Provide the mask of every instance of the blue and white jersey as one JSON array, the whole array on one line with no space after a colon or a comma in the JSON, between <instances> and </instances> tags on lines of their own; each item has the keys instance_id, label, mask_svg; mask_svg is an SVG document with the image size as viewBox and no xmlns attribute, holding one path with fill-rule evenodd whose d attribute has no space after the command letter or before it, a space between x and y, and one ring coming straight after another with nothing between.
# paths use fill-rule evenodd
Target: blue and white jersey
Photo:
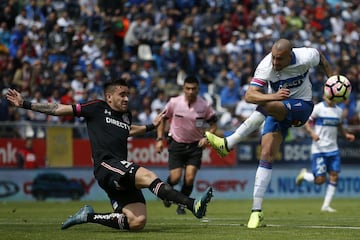
<instances>
[{"instance_id":1,"label":"blue and white jersey","mask_svg":"<svg viewBox=\"0 0 360 240\"><path fill-rule=\"evenodd\" d=\"M279 88L288 88L290 91L290 98L295 99L301 99L307 101L312 101L312 86L309 77L309 69L316 66L320 63L320 54L315 48L293 48L292 53L292 59L290 65L279 71L274 71L272 64L272 54L270 53L261 61L255 71L254 77L251 82L251 85L264 88L268 83L271 89L271 92L277 92Z\"/></svg>"},{"instance_id":2,"label":"blue and white jersey","mask_svg":"<svg viewBox=\"0 0 360 240\"><path fill-rule=\"evenodd\" d=\"M340 107L336 105L332 107L325 102L320 102L314 106L314 108L310 118L314 123L314 130L317 135L321 138L317 141L313 141L311 149L312 154L318 153L331 152L338 150L337 138L338 136L338 125L341 124L342 113L343 111Z\"/></svg>"}]
</instances>

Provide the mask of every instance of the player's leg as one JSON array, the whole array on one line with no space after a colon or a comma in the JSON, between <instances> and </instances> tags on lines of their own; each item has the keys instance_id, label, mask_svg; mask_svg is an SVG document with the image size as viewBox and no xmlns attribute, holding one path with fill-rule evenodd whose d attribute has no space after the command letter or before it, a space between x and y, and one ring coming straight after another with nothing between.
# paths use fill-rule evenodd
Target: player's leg
<instances>
[{"instance_id":1,"label":"player's leg","mask_svg":"<svg viewBox=\"0 0 360 240\"><path fill-rule=\"evenodd\" d=\"M330 172L329 175L329 180L326 191L323 203L321 209L321 211L332 212L336 212L336 210L331 207L331 203L336 191L338 178L338 173L336 172Z\"/></svg>"},{"instance_id":2,"label":"player's leg","mask_svg":"<svg viewBox=\"0 0 360 240\"><path fill-rule=\"evenodd\" d=\"M145 226L147 218L145 200L140 190L140 192L133 194L130 192L126 192L122 193L127 195L124 201L120 201L112 200L112 206L118 206L113 212L109 213L89 213L87 217L87 222L92 223L100 224L109 227L122 230L142 230ZM140 198L139 202L127 203L122 204L121 202L136 201L138 200L129 200L138 196ZM122 207L123 204L126 207Z\"/></svg>"},{"instance_id":3,"label":"player's leg","mask_svg":"<svg viewBox=\"0 0 360 240\"><path fill-rule=\"evenodd\" d=\"M259 111L260 110L256 110L237 128L233 134L227 137L226 138L227 145L228 149L231 149L237 144L252 133L260 128L265 119L265 117L264 113Z\"/></svg>"},{"instance_id":4,"label":"player's leg","mask_svg":"<svg viewBox=\"0 0 360 240\"><path fill-rule=\"evenodd\" d=\"M136 171L136 180L135 180L137 188L147 188L155 195L161 199L166 199L177 204L182 205L191 211L198 218L202 218L205 214L207 207L207 205L210 201L212 197L212 188L210 187L205 191L203 195L195 199L187 196L176 190L166 183L159 179L155 173L145 168L141 167Z\"/></svg>"},{"instance_id":5,"label":"player's leg","mask_svg":"<svg viewBox=\"0 0 360 240\"><path fill-rule=\"evenodd\" d=\"M295 183L299 186L304 181L312 183L316 182L315 181L315 175L317 171L318 166L317 166L318 161L316 160L322 155L316 154L311 154L312 172L307 171L307 169L305 168L301 169L296 178Z\"/></svg>"},{"instance_id":6,"label":"player's leg","mask_svg":"<svg viewBox=\"0 0 360 240\"><path fill-rule=\"evenodd\" d=\"M181 167L172 168L175 166L171 163L174 162L169 160L169 175L167 178L167 183L172 187L178 184L180 181L182 174L183 168ZM171 206L171 202L167 199L163 199L163 203L165 207L169 207Z\"/></svg>"},{"instance_id":7,"label":"player's leg","mask_svg":"<svg viewBox=\"0 0 360 240\"><path fill-rule=\"evenodd\" d=\"M330 208L331 203L336 191L339 176L340 168L340 155L339 151L337 151L331 156L330 156L326 159L327 163L327 170L329 175L329 179L325 195L323 204L321 210L324 211L331 212L335 212L336 210L331 207Z\"/></svg>"},{"instance_id":8,"label":"player's leg","mask_svg":"<svg viewBox=\"0 0 360 240\"><path fill-rule=\"evenodd\" d=\"M329 180L326 191L323 203L321 209L321 211L331 212L335 212L337 211L330 206L333 198L335 194L337 186L338 174L337 172L330 172L329 175Z\"/></svg>"},{"instance_id":9,"label":"player's leg","mask_svg":"<svg viewBox=\"0 0 360 240\"><path fill-rule=\"evenodd\" d=\"M75 214L67 219L62 226L62 229L66 229L76 224L89 223L95 223L117 229L132 230L139 230L145 227L146 219L146 214L145 199L141 191L135 187L135 174L139 166L135 164L125 161L117 161L109 163L102 163L95 171L95 176L98 181L99 186L105 191L111 200L112 206L115 212L105 213L95 213L92 207L87 205L81 209ZM136 210L131 210L136 208Z\"/></svg>"},{"instance_id":10,"label":"player's leg","mask_svg":"<svg viewBox=\"0 0 360 240\"><path fill-rule=\"evenodd\" d=\"M267 189L271 179L272 171L272 163L275 156L278 152L282 141L282 136L281 132L270 132L262 136L261 146L262 146L261 158L256 174L255 178L253 194L253 198L252 213L249 219L248 228L255 228L260 227L264 225L263 220L262 205L265 193Z\"/></svg>"},{"instance_id":11,"label":"player's leg","mask_svg":"<svg viewBox=\"0 0 360 240\"><path fill-rule=\"evenodd\" d=\"M249 228L255 228L259 227L264 226L264 216L262 210L262 205L266 190L270 182L272 173L272 163L276 155L280 151L280 146L283 140L283 136L285 136L290 125L287 121L279 121L286 118L287 111L285 108L285 104L281 102L271 102L272 104L269 103L270 108L266 109L269 114L274 111L272 107L278 108L278 112L283 114L286 116L277 115L278 120L272 116L268 116L265 121L262 139L261 142L261 156L258 168L256 173L254 185L253 195L253 199L252 212L249 219L247 226Z\"/></svg>"},{"instance_id":12,"label":"player's leg","mask_svg":"<svg viewBox=\"0 0 360 240\"><path fill-rule=\"evenodd\" d=\"M210 145L216 150L218 154L222 157L226 156L231 150L237 144L253 132L259 129L265 118L265 115L261 112L257 110L252 113L235 131L233 134L225 138L219 137L209 132L205 132L205 136L206 136Z\"/></svg>"},{"instance_id":13,"label":"player's leg","mask_svg":"<svg viewBox=\"0 0 360 240\"><path fill-rule=\"evenodd\" d=\"M184 163L182 159L183 151L184 150L180 148L184 145L179 144L173 140L171 139L169 142L169 147L168 145L169 151L168 165L169 171L169 175L167 179L167 183L172 187L176 185L180 182L182 176ZM163 203L165 207L170 207L172 202L167 199L163 199Z\"/></svg>"}]
</instances>

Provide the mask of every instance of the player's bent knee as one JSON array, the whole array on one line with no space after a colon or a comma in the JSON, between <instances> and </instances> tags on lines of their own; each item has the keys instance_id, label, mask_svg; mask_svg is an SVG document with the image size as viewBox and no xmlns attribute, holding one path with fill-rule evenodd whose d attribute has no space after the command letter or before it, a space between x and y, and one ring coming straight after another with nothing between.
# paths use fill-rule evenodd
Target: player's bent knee
<instances>
[{"instance_id":1,"label":"player's bent knee","mask_svg":"<svg viewBox=\"0 0 360 240\"><path fill-rule=\"evenodd\" d=\"M316 182L314 183L320 185L326 182L326 177L320 176L322 177L316 177L314 182Z\"/></svg>"},{"instance_id":2,"label":"player's bent knee","mask_svg":"<svg viewBox=\"0 0 360 240\"><path fill-rule=\"evenodd\" d=\"M146 217L143 215L139 215L141 216L138 216L134 218L130 221L129 220L129 224L130 230L140 230L144 229L144 228L146 224Z\"/></svg>"}]
</instances>

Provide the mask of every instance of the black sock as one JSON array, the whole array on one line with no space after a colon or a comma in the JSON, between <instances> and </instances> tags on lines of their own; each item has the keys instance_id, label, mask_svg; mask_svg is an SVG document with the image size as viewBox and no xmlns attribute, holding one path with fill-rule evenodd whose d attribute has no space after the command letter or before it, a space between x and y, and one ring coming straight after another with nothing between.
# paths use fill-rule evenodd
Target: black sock
<instances>
[{"instance_id":1,"label":"black sock","mask_svg":"<svg viewBox=\"0 0 360 240\"><path fill-rule=\"evenodd\" d=\"M194 199L190 198L189 197L174 189L168 184L162 181L158 178L157 178L150 184L149 189L151 192L161 199L165 200L163 199L188 207L186 208L192 211L193 209Z\"/></svg>"},{"instance_id":2,"label":"black sock","mask_svg":"<svg viewBox=\"0 0 360 240\"><path fill-rule=\"evenodd\" d=\"M183 184L182 188L181 189L181 193L182 193L187 196L191 196L189 195L191 194L193 189L193 185L189 185Z\"/></svg>"},{"instance_id":3,"label":"black sock","mask_svg":"<svg viewBox=\"0 0 360 240\"><path fill-rule=\"evenodd\" d=\"M87 218L87 222L95 223L110 227L112 228L125 230L129 230L129 226L127 218L124 214L120 213L90 213Z\"/></svg>"},{"instance_id":4,"label":"black sock","mask_svg":"<svg viewBox=\"0 0 360 240\"><path fill-rule=\"evenodd\" d=\"M172 183L170 179L170 176L168 176L167 181L168 184L172 187L176 185L176 183Z\"/></svg>"}]
</instances>

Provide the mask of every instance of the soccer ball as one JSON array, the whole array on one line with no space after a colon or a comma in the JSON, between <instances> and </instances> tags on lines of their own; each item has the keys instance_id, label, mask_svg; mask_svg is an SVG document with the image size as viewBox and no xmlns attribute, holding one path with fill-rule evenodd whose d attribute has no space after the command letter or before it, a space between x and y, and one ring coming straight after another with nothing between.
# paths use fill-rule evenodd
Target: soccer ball
<instances>
[{"instance_id":1,"label":"soccer ball","mask_svg":"<svg viewBox=\"0 0 360 240\"><path fill-rule=\"evenodd\" d=\"M324 90L324 95L330 100L337 103L340 103L348 99L350 95L352 89L350 81L344 76L340 75L334 75L327 79L325 83Z\"/></svg>"}]
</instances>

